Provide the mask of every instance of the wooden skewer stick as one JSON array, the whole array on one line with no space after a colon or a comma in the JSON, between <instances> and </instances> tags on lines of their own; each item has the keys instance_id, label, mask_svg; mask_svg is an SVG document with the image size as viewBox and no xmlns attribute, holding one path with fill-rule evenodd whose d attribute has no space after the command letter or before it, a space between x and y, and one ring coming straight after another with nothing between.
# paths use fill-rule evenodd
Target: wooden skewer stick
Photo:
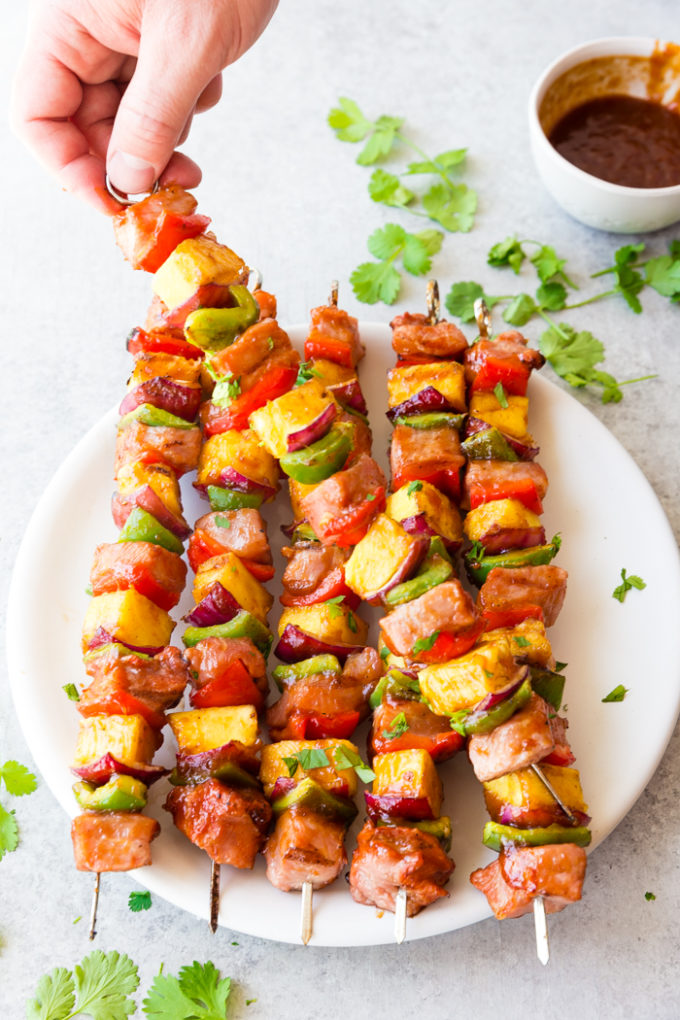
<instances>
[{"instance_id":1,"label":"wooden skewer stick","mask_svg":"<svg viewBox=\"0 0 680 1020\"><path fill-rule=\"evenodd\" d=\"M537 954L540 961L544 966L549 962L550 956L550 952L548 931L546 914L543 896L536 896L533 901L533 909L535 928Z\"/></svg>"},{"instance_id":2,"label":"wooden skewer stick","mask_svg":"<svg viewBox=\"0 0 680 1020\"><path fill-rule=\"evenodd\" d=\"M301 938L304 945L308 944L311 938L313 929L313 886L311 882L305 881L302 886L301 909Z\"/></svg>"},{"instance_id":3,"label":"wooden skewer stick","mask_svg":"<svg viewBox=\"0 0 680 1020\"><path fill-rule=\"evenodd\" d=\"M331 283L331 292L328 301L329 306L337 307L338 303L338 297L339 285L337 280L333 280Z\"/></svg>"},{"instance_id":4,"label":"wooden skewer stick","mask_svg":"<svg viewBox=\"0 0 680 1020\"><path fill-rule=\"evenodd\" d=\"M572 824L577 824L577 819L570 809L566 805L560 797L548 779L538 765L534 763L530 767L551 795Z\"/></svg>"},{"instance_id":5,"label":"wooden skewer stick","mask_svg":"<svg viewBox=\"0 0 680 1020\"><path fill-rule=\"evenodd\" d=\"M481 297L475 300L473 307L475 318L481 339L488 339L491 333L491 318L489 310L485 302Z\"/></svg>"},{"instance_id":6,"label":"wooden skewer stick","mask_svg":"<svg viewBox=\"0 0 680 1020\"><path fill-rule=\"evenodd\" d=\"M438 284L437 280L432 279L427 282L427 306L429 325L435 325L439 322L441 315L441 305Z\"/></svg>"},{"instance_id":7,"label":"wooden skewer stick","mask_svg":"<svg viewBox=\"0 0 680 1020\"><path fill-rule=\"evenodd\" d=\"M93 941L96 935L96 924L100 887L101 873L96 871L95 883L94 887L91 907L89 936L89 940Z\"/></svg>"},{"instance_id":8,"label":"wooden skewer stick","mask_svg":"<svg viewBox=\"0 0 680 1020\"><path fill-rule=\"evenodd\" d=\"M407 907L407 891L402 887L397 891L395 906L395 939L398 945L404 941L406 933Z\"/></svg>"},{"instance_id":9,"label":"wooden skewer stick","mask_svg":"<svg viewBox=\"0 0 680 1020\"><path fill-rule=\"evenodd\" d=\"M248 280L250 291L258 290L262 288L263 277L259 269L255 268L251 268L249 282Z\"/></svg>"},{"instance_id":10,"label":"wooden skewer stick","mask_svg":"<svg viewBox=\"0 0 680 1020\"><path fill-rule=\"evenodd\" d=\"M218 920L220 901L220 865L214 861L211 861L210 892L210 916L209 918L210 928L213 934L216 932L218 925Z\"/></svg>"}]
</instances>

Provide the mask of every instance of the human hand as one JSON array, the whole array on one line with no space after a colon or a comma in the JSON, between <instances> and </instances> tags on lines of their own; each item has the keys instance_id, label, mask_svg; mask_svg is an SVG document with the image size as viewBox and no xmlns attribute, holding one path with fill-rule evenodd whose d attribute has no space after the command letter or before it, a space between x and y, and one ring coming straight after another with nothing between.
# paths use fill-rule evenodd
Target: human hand
<instances>
[{"instance_id":1,"label":"human hand","mask_svg":"<svg viewBox=\"0 0 680 1020\"><path fill-rule=\"evenodd\" d=\"M12 117L15 131L68 190L110 214L121 209L105 189L105 171L117 189L130 194L148 191L157 179L192 188L200 182L201 172L196 163L174 149L187 138L193 115L214 106L222 95L221 71L254 43L270 20L279 0L96 0L40 0L34 2L27 44L13 85Z\"/></svg>"}]
</instances>

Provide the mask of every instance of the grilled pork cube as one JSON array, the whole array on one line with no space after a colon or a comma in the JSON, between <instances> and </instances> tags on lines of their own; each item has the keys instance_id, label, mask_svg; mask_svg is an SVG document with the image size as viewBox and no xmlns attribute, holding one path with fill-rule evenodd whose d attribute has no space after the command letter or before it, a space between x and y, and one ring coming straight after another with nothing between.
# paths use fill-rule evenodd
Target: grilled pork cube
<instances>
[{"instance_id":1,"label":"grilled pork cube","mask_svg":"<svg viewBox=\"0 0 680 1020\"><path fill-rule=\"evenodd\" d=\"M586 855L584 849L573 844L558 844L535 847L521 847L504 850L496 860L486 867L473 872L470 877L472 884L486 895L493 912L498 919L517 917L532 911L534 897L543 896L546 913L558 912L570 903L580 900L586 865Z\"/></svg>"},{"instance_id":2,"label":"grilled pork cube","mask_svg":"<svg viewBox=\"0 0 680 1020\"><path fill-rule=\"evenodd\" d=\"M186 649L184 655L192 670L196 675L191 681L193 686L198 689L221 678L235 661L241 662L263 694L267 693L268 685L265 660L258 648L248 639L230 639L213 636L203 639L196 645Z\"/></svg>"},{"instance_id":3,"label":"grilled pork cube","mask_svg":"<svg viewBox=\"0 0 680 1020\"><path fill-rule=\"evenodd\" d=\"M452 580L436 586L419 597L399 606L387 616L380 620L380 624L386 644L397 655L410 656L417 641L428 638L436 631L453 634L469 629L475 624L478 618L472 600L458 580Z\"/></svg>"},{"instance_id":4,"label":"grilled pork cube","mask_svg":"<svg viewBox=\"0 0 680 1020\"><path fill-rule=\"evenodd\" d=\"M455 429L445 427L422 430L398 424L393 431L390 452L390 461L392 476L392 486L395 491L408 482L415 480L428 481L456 501L460 492L460 469L465 462L458 433Z\"/></svg>"},{"instance_id":5,"label":"grilled pork cube","mask_svg":"<svg viewBox=\"0 0 680 1020\"><path fill-rule=\"evenodd\" d=\"M239 380L240 392L244 393L253 388L262 376L276 366L296 367L300 360L298 353L292 348L288 334L273 319L267 319L258 322L246 329L233 343L214 355L210 362L217 375L230 375Z\"/></svg>"},{"instance_id":6,"label":"grilled pork cube","mask_svg":"<svg viewBox=\"0 0 680 1020\"><path fill-rule=\"evenodd\" d=\"M329 717L329 724L333 724L331 717L344 713L357 713L355 726L369 715L368 701L374 682L367 683L361 678L323 674L306 676L287 687L277 702L267 710L266 719L272 741L293 739L300 734L299 726L306 716L318 714Z\"/></svg>"},{"instance_id":7,"label":"grilled pork cube","mask_svg":"<svg viewBox=\"0 0 680 1020\"><path fill-rule=\"evenodd\" d=\"M78 815L72 820L71 831L76 869L83 871L103 872L126 871L151 864L150 842L160 833L160 825L156 820L142 814L123 812L106 812L92 811Z\"/></svg>"},{"instance_id":8,"label":"grilled pork cube","mask_svg":"<svg viewBox=\"0 0 680 1020\"><path fill-rule=\"evenodd\" d=\"M260 321L268 318L275 319L277 315L277 300L275 295L260 289L253 290L253 296L259 305L260 311Z\"/></svg>"},{"instance_id":9,"label":"grilled pork cube","mask_svg":"<svg viewBox=\"0 0 680 1020\"><path fill-rule=\"evenodd\" d=\"M311 327L305 343L304 354L306 360L314 358L325 358L353 368L365 354L365 349L359 335L357 319L351 316L344 310L332 305L315 307L310 311Z\"/></svg>"},{"instance_id":10,"label":"grilled pork cube","mask_svg":"<svg viewBox=\"0 0 680 1020\"><path fill-rule=\"evenodd\" d=\"M368 646L360 651L352 653L348 656L342 671L344 681L362 681L371 692L373 687L384 671L382 661L378 653L374 648Z\"/></svg>"},{"instance_id":11,"label":"grilled pork cube","mask_svg":"<svg viewBox=\"0 0 680 1020\"><path fill-rule=\"evenodd\" d=\"M178 649L172 646L166 647L158 654L150 658L143 658L133 654L120 656L116 648L110 646L95 654L90 655L85 659L87 672L93 678L92 682L82 694L79 707L100 698L104 688L125 691L137 698L145 701L153 711L163 712L177 704L190 680L189 668Z\"/></svg>"},{"instance_id":12,"label":"grilled pork cube","mask_svg":"<svg viewBox=\"0 0 680 1020\"><path fill-rule=\"evenodd\" d=\"M548 488L548 478L542 467L534 461L469 460L464 477L464 494L463 505L467 508L473 508L481 503L506 497L506 495L514 495L522 487L534 486L539 503L543 500Z\"/></svg>"},{"instance_id":13,"label":"grilled pork cube","mask_svg":"<svg viewBox=\"0 0 680 1020\"><path fill-rule=\"evenodd\" d=\"M229 551L239 557L267 564L271 564L271 553L267 537L266 525L258 509L244 508L233 511L223 511L206 514L197 520L194 530L207 540L210 545L215 547L214 555Z\"/></svg>"},{"instance_id":14,"label":"grilled pork cube","mask_svg":"<svg viewBox=\"0 0 680 1020\"><path fill-rule=\"evenodd\" d=\"M288 561L282 577L282 582L285 593L281 600L284 605L289 604L291 599L303 599L314 594L325 579L333 572L344 573L343 566L348 557L348 552L334 545L322 545L315 543L297 544L292 547L284 547L281 552Z\"/></svg>"},{"instance_id":15,"label":"grilled pork cube","mask_svg":"<svg viewBox=\"0 0 680 1020\"><path fill-rule=\"evenodd\" d=\"M185 583L187 567L179 556L163 547L149 542L136 541L101 544L96 547L90 575L90 584L94 596L134 588L166 612L178 604Z\"/></svg>"},{"instance_id":16,"label":"grilled pork cube","mask_svg":"<svg viewBox=\"0 0 680 1020\"><path fill-rule=\"evenodd\" d=\"M446 854L435 837L416 828L395 826L375 826L369 819L357 836L357 848L352 859L349 881L351 894L357 902L394 912L397 892L403 887L407 893L407 916L413 916L430 903L449 894L443 889L454 869L454 862Z\"/></svg>"},{"instance_id":17,"label":"grilled pork cube","mask_svg":"<svg viewBox=\"0 0 680 1020\"><path fill-rule=\"evenodd\" d=\"M376 462L370 456L362 455L350 468L336 473L319 484L301 500L301 507L307 520L322 543L333 544L337 535L332 529L339 519L364 503L369 495L374 496L377 489L386 485L384 474ZM381 511L380 501L375 499L376 514Z\"/></svg>"},{"instance_id":18,"label":"grilled pork cube","mask_svg":"<svg viewBox=\"0 0 680 1020\"><path fill-rule=\"evenodd\" d=\"M273 832L269 837L264 851L267 877L272 884L283 891L300 890L304 882L311 882L313 889L323 888L335 880L347 864L347 858L344 846L345 825L311 811L296 809L283 812L278 818Z\"/></svg>"},{"instance_id":19,"label":"grilled pork cube","mask_svg":"<svg viewBox=\"0 0 680 1020\"><path fill-rule=\"evenodd\" d=\"M369 755L372 759L375 755L402 748L422 748L428 751L433 761L438 762L446 760L454 755L464 743L463 738L451 728L449 717L436 715L423 702L415 700L388 700L383 701L374 712L369 740ZM400 737L385 737L393 729L397 716L403 716L406 721L407 728Z\"/></svg>"},{"instance_id":20,"label":"grilled pork cube","mask_svg":"<svg viewBox=\"0 0 680 1020\"><path fill-rule=\"evenodd\" d=\"M427 315L406 313L394 318L390 324L392 331L392 347L401 358L422 357L431 357L457 359L468 347L466 337L455 324L442 320L435 324L431 324Z\"/></svg>"},{"instance_id":21,"label":"grilled pork cube","mask_svg":"<svg viewBox=\"0 0 680 1020\"><path fill-rule=\"evenodd\" d=\"M491 570L478 595L477 604L480 611L499 611L527 605L537 605L543 610L545 627L550 627L555 623L563 604L567 585L567 571L562 568L551 565L511 568L495 568Z\"/></svg>"},{"instance_id":22,"label":"grilled pork cube","mask_svg":"<svg viewBox=\"0 0 680 1020\"><path fill-rule=\"evenodd\" d=\"M468 380L472 381L490 355L496 361L507 361L510 367L518 363L531 370L541 368L545 362L545 358L538 350L528 347L526 338L516 330L509 330L500 334L492 340L480 340L465 351L464 358Z\"/></svg>"},{"instance_id":23,"label":"grilled pork cube","mask_svg":"<svg viewBox=\"0 0 680 1020\"><path fill-rule=\"evenodd\" d=\"M507 773L516 771L539 761L552 752L555 746L549 719L550 708L546 702L533 693L527 705L504 723L498 726L489 733L471 736L468 746L468 753L477 779L482 782L494 779Z\"/></svg>"},{"instance_id":24,"label":"grilled pork cube","mask_svg":"<svg viewBox=\"0 0 680 1020\"><path fill-rule=\"evenodd\" d=\"M271 808L261 791L249 788L237 789L228 787L212 777L201 784L174 787L168 795L164 807L172 814L175 825L197 846L204 850L215 863L228 864L241 869L252 869L257 854L263 845L271 818Z\"/></svg>"},{"instance_id":25,"label":"grilled pork cube","mask_svg":"<svg viewBox=\"0 0 680 1020\"><path fill-rule=\"evenodd\" d=\"M484 783L484 796L487 809L493 821L522 828L546 827L552 824L566 825L568 821L560 806L532 769L524 768ZM563 802L577 818L579 824L588 824L587 806L584 800L578 770L567 767L560 767L542 763L541 771Z\"/></svg>"},{"instance_id":26,"label":"grilled pork cube","mask_svg":"<svg viewBox=\"0 0 680 1020\"><path fill-rule=\"evenodd\" d=\"M115 470L116 476L123 467L131 462L143 460L157 460L170 467L178 477L196 468L201 450L201 432L198 427L186 428L179 428L160 426L148 426L134 419L123 429L118 432L116 440Z\"/></svg>"}]
</instances>

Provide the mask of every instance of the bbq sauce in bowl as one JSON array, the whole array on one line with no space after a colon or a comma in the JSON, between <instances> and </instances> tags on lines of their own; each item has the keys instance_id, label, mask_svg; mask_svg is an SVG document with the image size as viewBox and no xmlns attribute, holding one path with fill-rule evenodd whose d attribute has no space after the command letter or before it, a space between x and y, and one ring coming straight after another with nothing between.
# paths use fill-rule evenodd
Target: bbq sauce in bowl
<instances>
[{"instance_id":1,"label":"bbq sauce in bowl","mask_svg":"<svg viewBox=\"0 0 680 1020\"><path fill-rule=\"evenodd\" d=\"M548 137L550 144L567 160L580 169L602 180L627 187L642 188L668 187L680 184L680 115L658 102L623 94L601 96L583 103L566 113L553 128Z\"/></svg>"}]
</instances>

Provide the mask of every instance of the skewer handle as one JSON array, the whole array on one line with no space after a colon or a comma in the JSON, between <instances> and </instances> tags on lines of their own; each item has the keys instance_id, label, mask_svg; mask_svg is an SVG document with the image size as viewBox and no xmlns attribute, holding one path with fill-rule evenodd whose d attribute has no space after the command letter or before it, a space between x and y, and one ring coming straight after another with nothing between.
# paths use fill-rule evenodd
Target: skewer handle
<instances>
[{"instance_id":1,"label":"skewer handle","mask_svg":"<svg viewBox=\"0 0 680 1020\"><path fill-rule=\"evenodd\" d=\"M100 888L101 874L100 872L96 872L95 884L94 887L91 908L89 933L88 936L90 941L93 941L96 935L96 925L98 906Z\"/></svg>"},{"instance_id":2,"label":"skewer handle","mask_svg":"<svg viewBox=\"0 0 680 1020\"><path fill-rule=\"evenodd\" d=\"M210 928L213 934L217 931L218 921L220 902L220 865L211 860L210 893Z\"/></svg>"},{"instance_id":3,"label":"skewer handle","mask_svg":"<svg viewBox=\"0 0 680 1020\"><path fill-rule=\"evenodd\" d=\"M313 887L311 882L304 882L302 886L301 907L301 938L304 945L308 944L311 938L313 927Z\"/></svg>"},{"instance_id":4,"label":"skewer handle","mask_svg":"<svg viewBox=\"0 0 680 1020\"><path fill-rule=\"evenodd\" d=\"M544 901L542 896L537 896L533 902L533 908L535 928L536 946L538 958L544 966L549 962L550 956L549 940L547 922Z\"/></svg>"},{"instance_id":5,"label":"skewer handle","mask_svg":"<svg viewBox=\"0 0 680 1020\"><path fill-rule=\"evenodd\" d=\"M398 945L404 941L406 933L407 907L407 894L405 888L400 888L397 893L395 905L395 939Z\"/></svg>"}]
</instances>

